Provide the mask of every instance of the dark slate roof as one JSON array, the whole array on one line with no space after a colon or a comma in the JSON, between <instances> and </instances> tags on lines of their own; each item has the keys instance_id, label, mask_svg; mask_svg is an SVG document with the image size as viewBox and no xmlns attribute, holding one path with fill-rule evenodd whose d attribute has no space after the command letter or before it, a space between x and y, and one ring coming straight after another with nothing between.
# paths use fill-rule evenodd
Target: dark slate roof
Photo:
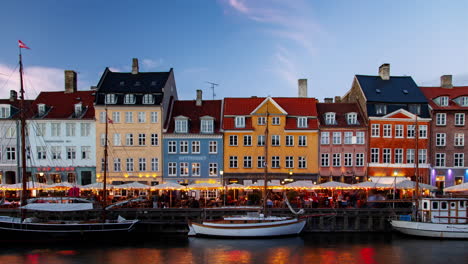
<instances>
[{"instance_id":1,"label":"dark slate roof","mask_svg":"<svg viewBox=\"0 0 468 264\"><path fill-rule=\"evenodd\" d=\"M318 116L320 124L320 127L341 128L359 128L366 127L366 121L357 103L318 103L317 108ZM329 112L334 112L337 123L336 125L326 125L325 120L325 113ZM349 125L346 118L346 114L351 112L357 113L357 118L358 124L353 125Z\"/></svg>"},{"instance_id":2,"label":"dark slate roof","mask_svg":"<svg viewBox=\"0 0 468 264\"><path fill-rule=\"evenodd\" d=\"M51 119L92 119L95 117L94 104L94 99L95 91L77 91L73 93L66 93L62 91L53 91L49 92L41 92L37 98L34 101L31 107L31 110L33 114L32 118ZM74 116L74 105L78 103L82 103L83 111L81 116ZM42 116L38 116L38 104L46 104L46 114Z\"/></svg>"},{"instance_id":3,"label":"dark slate roof","mask_svg":"<svg viewBox=\"0 0 468 264\"><path fill-rule=\"evenodd\" d=\"M113 72L106 68L97 86L96 104L103 106L105 95L110 93L117 94L117 105L122 105L124 101L124 94L136 94L136 101L135 105L142 105L142 98L144 94L155 94L155 105L160 105L163 98L163 89L171 73L172 69L168 72L140 72L136 74L117 72Z\"/></svg>"},{"instance_id":4,"label":"dark slate roof","mask_svg":"<svg viewBox=\"0 0 468 264\"><path fill-rule=\"evenodd\" d=\"M382 80L380 76L355 75L367 99L367 102L398 103L427 103L427 99L410 76L391 76L389 80Z\"/></svg>"},{"instance_id":5,"label":"dark slate roof","mask_svg":"<svg viewBox=\"0 0 468 264\"><path fill-rule=\"evenodd\" d=\"M183 116L188 117L189 121L189 133L200 133L200 118L205 116L209 116L214 118L214 134L219 133L220 128L221 118L222 100L203 100L201 106L196 106L196 100L182 100L180 101L174 101L174 105L172 111L172 117L170 121L169 126L166 133L173 133L175 128L175 123L174 118L179 116Z\"/></svg>"}]
</instances>

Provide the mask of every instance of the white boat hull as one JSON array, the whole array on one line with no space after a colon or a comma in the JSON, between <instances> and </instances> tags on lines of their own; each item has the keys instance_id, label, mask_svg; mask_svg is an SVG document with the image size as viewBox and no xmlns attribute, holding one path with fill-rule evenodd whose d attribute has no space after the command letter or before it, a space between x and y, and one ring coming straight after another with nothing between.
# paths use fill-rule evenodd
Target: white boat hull
<instances>
[{"instance_id":1,"label":"white boat hull","mask_svg":"<svg viewBox=\"0 0 468 264\"><path fill-rule=\"evenodd\" d=\"M190 230L189 235L211 236L222 237L268 237L281 236L296 235L300 233L306 224L306 219L288 219L270 222L272 221L260 221L256 223L227 223L205 222L201 224L197 223L190 223L189 226Z\"/></svg>"},{"instance_id":2,"label":"white boat hull","mask_svg":"<svg viewBox=\"0 0 468 264\"><path fill-rule=\"evenodd\" d=\"M417 222L409 221L391 220L391 224L394 229L402 233L410 235L427 237L442 238L455 238L468 239L468 224L454 224L432 223Z\"/></svg>"}]
</instances>

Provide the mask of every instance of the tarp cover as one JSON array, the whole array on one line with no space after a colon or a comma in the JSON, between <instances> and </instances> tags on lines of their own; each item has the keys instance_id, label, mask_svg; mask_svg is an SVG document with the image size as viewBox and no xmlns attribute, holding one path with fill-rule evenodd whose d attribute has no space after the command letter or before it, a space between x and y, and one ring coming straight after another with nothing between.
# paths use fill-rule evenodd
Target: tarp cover
<instances>
[{"instance_id":1,"label":"tarp cover","mask_svg":"<svg viewBox=\"0 0 468 264\"><path fill-rule=\"evenodd\" d=\"M93 204L91 203L31 203L33 204L28 204L20 208L31 210L44 211L74 211L89 210L93 209Z\"/></svg>"}]
</instances>

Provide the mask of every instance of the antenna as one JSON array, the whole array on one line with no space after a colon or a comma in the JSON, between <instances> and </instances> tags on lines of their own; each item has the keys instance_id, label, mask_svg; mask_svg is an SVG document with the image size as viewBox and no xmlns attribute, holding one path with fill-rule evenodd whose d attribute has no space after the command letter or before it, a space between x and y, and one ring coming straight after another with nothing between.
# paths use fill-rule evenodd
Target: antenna
<instances>
[{"instance_id":1,"label":"antenna","mask_svg":"<svg viewBox=\"0 0 468 264\"><path fill-rule=\"evenodd\" d=\"M212 84L211 85L211 87L210 87L212 90L213 101L215 99L215 95L216 95L214 91L215 86L218 86L219 84L211 82L206 81L206 83Z\"/></svg>"}]
</instances>

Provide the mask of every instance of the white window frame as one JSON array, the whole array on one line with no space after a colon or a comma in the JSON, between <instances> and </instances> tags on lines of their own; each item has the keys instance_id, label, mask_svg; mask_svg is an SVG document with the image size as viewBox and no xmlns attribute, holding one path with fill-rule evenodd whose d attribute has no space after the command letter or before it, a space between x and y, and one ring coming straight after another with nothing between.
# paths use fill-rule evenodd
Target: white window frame
<instances>
[{"instance_id":1,"label":"white window frame","mask_svg":"<svg viewBox=\"0 0 468 264\"><path fill-rule=\"evenodd\" d=\"M217 143L219 142L215 141L209 141L209 154L216 154L218 153L217 148L218 144Z\"/></svg>"},{"instance_id":2,"label":"white window frame","mask_svg":"<svg viewBox=\"0 0 468 264\"><path fill-rule=\"evenodd\" d=\"M371 127L371 137L380 137L380 124L372 124Z\"/></svg>"},{"instance_id":3,"label":"white window frame","mask_svg":"<svg viewBox=\"0 0 468 264\"><path fill-rule=\"evenodd\" d=\"M323 145L329 145L330 143L330 132L321 132L321 138L320 143Z\"/></svg>"},{"instance_id":4,"label":"white window frame","mask_svg":"<svg viewBox=\"0 0 468 264\"><path fill-rule=\"evenodd\" d=\"M455 122L455 126L464 126L465 124L465 113L457 113L453 114L456 116L454 116Z\"/></svg>"},{"instance_id":5,"label":"white window frame","mask_svg":"<svg viewBox=\"0 0 468 264\"><path fill-rule=\"evenodd\" d=\"M447 118L446 117L446 113L436 113L436 126L446 126L446 122Z\"/></svg>"},{"instance_id":6,"label":"white window frame","mask_svg":"<svg viewBox=\"0 0 468 264\"><path fill-rule=\"evenodd\" d=\"M125 94L124 99L124 104L135 104L136 102L136 98L135 94Z\"/></svg>"},{"instance_id":7,"label":"white window frame","mask_svg":"<svg viewBox=\"0 0 468 264\"><path fill-rule=\"evenodd\" d=\"M404 138L404 125L400 124L396 124L395 127L395 138Z\"/></svg>"},{"instance_id":8,"label":"white window frame","mask_svg":"<svg viewBox=\"0 0 468 264\"><path fill-rule=\"evenodd\" d=\"M285 141L286 146L294 146L294 136L292 135L287 135L285 136L285 140L286 142Z\"/></svg>"},{"instance_id":9,"label":"white window frame","mask_svg":"<svg viewBox=\"0 0 468 264\"><path fill-rule=\"evenodd\" d=\"M392 125L390 124L384 124L383 127L383 137L386 138L391 138L392 136Z\"/></svg>"},{"instance_id":10,"label":"white window frame","mask_svg":"<svg viewBox=\"0 0 468 264\"><path fill-rule=\"evenodd\" d=\"M243 116L236 116L235 119L235 127L238 128L245 128L245 117Z\"/></svg>"},{"instance_id":11,"label":"white window frame","mask_svg":"<svg viewBox=\"0 0 468 264\"><path fill-rule=\"evenodd\" d=\"M298 128L306 128L308 127L307 118L308 117L298 117L297 120L297 124Z\"/></svg>"}]
</instances>

